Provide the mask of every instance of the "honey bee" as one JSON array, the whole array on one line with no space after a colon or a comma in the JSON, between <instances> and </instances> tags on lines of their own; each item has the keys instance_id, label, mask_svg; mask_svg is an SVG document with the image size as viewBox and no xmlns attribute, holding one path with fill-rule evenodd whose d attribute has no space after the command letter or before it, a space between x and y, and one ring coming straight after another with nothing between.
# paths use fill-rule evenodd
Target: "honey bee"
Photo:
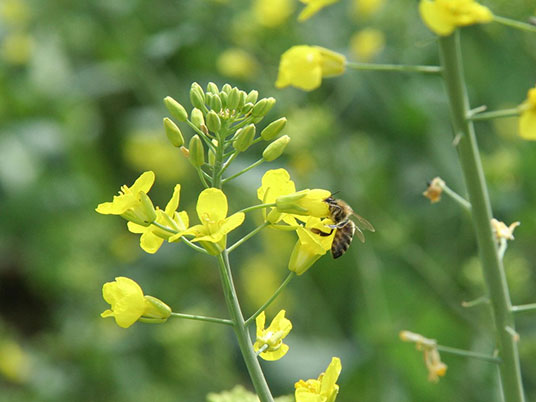
<instances>
[{"instance_id":1,"label":"honey bee","mask_svg":"<svg viewBox=\"0 0 536 402\"><path fill-rule=\"evenodd\" d=\"M313 233L319 234L321 236L328 236L332 234L333 230L336 230L331 247L331 252L334 259L343 255L348 249L353 239L355 233L360 241L364 243L365 239L364 235L361 229L365 229L375 233L375 228L366 219L355 213L351 207L344 201L330 196L323 201L328 204L331 220L335 223L327 226L332 230L328 233L315 228L312 229ZM357 220L357 224L349 218L353 217Z\"/></svg>"}]
</instances>

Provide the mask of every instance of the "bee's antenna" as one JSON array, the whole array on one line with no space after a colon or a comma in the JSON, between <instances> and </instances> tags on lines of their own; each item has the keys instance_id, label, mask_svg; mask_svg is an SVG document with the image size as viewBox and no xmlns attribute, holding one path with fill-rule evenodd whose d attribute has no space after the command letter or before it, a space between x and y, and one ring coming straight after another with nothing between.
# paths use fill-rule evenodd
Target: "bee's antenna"
<instances>
[{"instance_id":1,"label":"bee's antenna","mask_svg":"<svg viewBox=\"0 0 536 402\"><path fill-rule=\"evenodd\" d=\"M337 190L339 191L334 192L331 194L332 196L337 194L340 193L341 190Z\"/></svg>"}]
</instances>

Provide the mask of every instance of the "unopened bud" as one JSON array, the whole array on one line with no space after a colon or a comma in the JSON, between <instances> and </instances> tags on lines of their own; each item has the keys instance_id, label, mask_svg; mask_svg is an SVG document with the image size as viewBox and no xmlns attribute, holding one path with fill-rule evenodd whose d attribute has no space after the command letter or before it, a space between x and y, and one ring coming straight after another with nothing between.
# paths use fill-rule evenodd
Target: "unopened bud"
<instances>
[{"instance_id":1,"label":"unopened bud","mask_svg":"<svg viewBox=\"0 0 536 402\"><path fill-rule=\"evenodd\" d=\"M251 124L241 129L236 133L236 137L233 142L233 146L237 151L242 152L246 151L252 143L256 132L256 128L254 124Z\"/></svg>"},{"instance_id":2,"label":"unopened bud","mask_svg":"<svg viewBox=\"0 0 536 402\"><path fill-rule=\"evenodd\" d=\"M269 141L277 137L283 128L285 127L287 120L285 117L283 117L271 123L261 131L261 136L265 141Z\"/></svg>"},{"instance_id":3,"label":"unopened bud","mask_svg":"<svg viewBox=\"0 0 536 402\"><path fill-rule=\"evenodd\" d=\"M206 124L209 130L213 132L214 133L218 133L221 128L221 122L219 116L212 110L207 113L206 120Z\"/></svg>"},{"instance_id":4,"label":"unopened bud","mask_svg":"<svg viewBox=\"0 0 536 402\"><path fill-rule=\"evenodd\" d=\"M221 111L222 107L222 103L219 94L214 94L208 93L207 96L207 103L211 109L215 111L217 113Z\"/></svg>"},{"instance_id":5,"label":"unopened bud","mask_svg":"<svg viewBox=\"0 0 536 402\"><path fill-rule=\"evenodd\" d=\"M191 87L190 94L190 99L192 104L195 108L202 109L204 108L205 100L205 95L203 90L200 85L196 82L194 82Z\"/></svg>"},{"instance_id":6,"label":"unopened bud","mask_svg":"<svg viewBox=\"0 0 536 402\"><path fill-rule=\"evenodd\" d=\"M201 127L205 124L203 114L201 110L196 108L193 108L191 112L191 121L197 128L201 129Z\"/></svg>"},{"instance_id":7,"label":"unopened bud","mask_svg":"<svg viewBox=\"0 0 536 402\"><path fill-rule=\"evenodd\" d=\"M249 103L245 103L241 110L241 113L246 114L247 114L252 110L254 106L253 103L247 102Z\"/></svg>"},{"instance_id":8,"label":"unopened bud","mask_svg":"<svg viewBox=\"0 0 536 402\"><path fill-rule=\"evenodd\" d=\"M173 146L177 147L181 147L184 143L184 138L178 126L172 121L166 117L163 121L164 126L167 137Z\"/></svg>"},{"instance_id":9,"label":"unopened bud","mask_svg":"<svg viewBox=\"0 0 536 402\"><path fill-rule=\"evenodd\" d=\"M258 97L258 91L254 90L252 90L247 94L245 102L248 103L253 103L253 104L257 101Z\"/></svg>"},{"instance_id":10,"label":"unopened bud","mask_svg":"<svg viewBox=\"0 0 536 402\"><path fill-rule=\"evenodd\" d=\"M240 94L239 89L235 87L229 92L228 97L227 104L227 108L230 110L236 110L238 107L240 100Z\"/></svg>"},{"instance_id":11,"label":"unopened bud","mask_svg":"<svg viewBox=\"0 0 536 402\"><path fill-rule=\"evenodd\" d=\"M222 105L222 109L228 109L228 95L227 93L222 91L221 93L220 91L220 98Z\"/></svg>"},{"instance_id":12,"label":"unopened bud","mask_svg":"<svg viewBox=\"0 0 536 402\"><path fill-rule=\"evenodd\" d=\"M211 94L217 95L219 94L219 90L216 84L212 82L209 82L207 85L207 93L213 93Z\"/></svg>"},{"instance_id":13,"label":"unopened bud","mask_svg":"<svg viewBox=\"0 0 536 402\"><path fill-rule=\"evenodd\" d=\"M290 137L288 135L284 135L275 141L269 144L265 149L263 153L263 159L267 161L272 161L278 158L283 152L287 145L290 141Z\"/></svg>"},{"instance_id":14,"label":"unopened bud","mask_svg":"<svg viewBox=\"0 0 536 402\"><path fill-rule=\"evenodd\" d=\"M226 84L224 84L222 88L222 92L227 93L225 94L229 94L231 92L232 88L227 82Z\"/></svg>"},{"instance_id":15,"label":"unopened bud","mask_svg":"<svg viewBox=\"0 0 536 402\"><path fill-rule=\"evenodd\" d=\"M204 148L202 142L202 141L198 135L194 135L191 139L189 145L189 159L193 166L197 167L201 167L205 162Z\"/></svg>"},{"instance_id":16,"label":"unopened bud","mask_svg":"<svg viewBox=\"0 0 536 402\"><path fill-rule=\"evenodd\" d=\"M168 95L165 99L164 97L164 103L166 107L172 116L181 122L186 121L188 117L188 114L184 107L178 102Z\"/></svg>"},{"instance_id":17,"label":"unopened bud","mask_svg":"<svg viewBox=\"0 0 536 402\"><path fill-rule=\"evenodd\" d=\"M266 115L271 109L275 103L275 99L271 97L269 98L264 98L257 102L254 107L252 113L253 116L258 117L262 117Z\"/></svg>"}]
</instances>

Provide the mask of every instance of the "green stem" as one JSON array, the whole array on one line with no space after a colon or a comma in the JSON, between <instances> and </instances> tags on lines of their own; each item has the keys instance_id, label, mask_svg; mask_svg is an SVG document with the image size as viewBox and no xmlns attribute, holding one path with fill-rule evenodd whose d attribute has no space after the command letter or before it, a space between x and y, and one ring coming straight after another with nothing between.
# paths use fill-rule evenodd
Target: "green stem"
<instances>
[{"instance_id":1,"label":"green stem","mask_svg":"<svg viewBox=\"0 0 536 402\"><path fill-rule=\"evenodd\" d=\"M245 325L246 327L250 325L256 318L256 317L264 311L278 296L281 292L295 276L295 272L290 272L284 281L269 299L250 317L245 321Z\"/></svg>"},{"instance_id":2,"label":"green stem","mask_svg":"<svg viewBox=\"0 0 536 402\"><path fill-rule=\"evenodd\" d=\"M196 126L189 120L184 121L194 130L207 145L207 146L213 150L215 149L214 145L204 132L201 130Z\"/></svg>"},{"instance_id":3,"label":"green stem","mask_svg":"<svg viewBox=\"0 0 536 402\"><path fill-rule=\"evenodd\" d=\"M513 108L509 109L506 109L494 111L479 113L473 113L469 112L467 118L469 120L475 121L484 120L494 119L499 118L514 117L519 116L520 112L519 108Z\"/></svg>"},{"instance_id":4,"label":"green stem","mask_svg":"<svg viewBox=\"0 0 536 402\"><path fill-rule=\"evenodd\" d=\"M536 303L532 303L532 304L521 305L517 306L513 306L511 307L511 311L515 313L522 312L535 311L536 309Z\"/></svg>"},{"instance_id":5,"label":"green stem","mask_svg":"<svg viewBox=\"0 0 536 402\"><path fill-rule=\"evenodd\" d=\"M233 282L231 272L227 250L222 253L218 257L221 277L227 306L234 325L234 329L242 355L246 365L255 390L261 402L273 402L273 398L259 363L258 358L253 348L249 334L246 327Z\"/></svg>"},{"instance_id":6,"label":"green stem","mask_svg":"<svg viewBox=\"0 0 536 402\"><path fill-rule=\"evenodd\" d=\"M451 189L445 184L443 186L442 184L443 191L452 199L462 207L465 211L470 212L471 212L471 204L466 200L454 191Z\"/></svg>"},{"instance_id":7,"label":"green stem","mask_svg":"<svg viewBox=\"0 0 536 402\"><path fill-rule=\"evenodd\" d=\"M347 62L346 65L348 67L356 70L377 71L407 72L412 72L432 74L441 74L441 66L410 65L383 64L362 63L356 62Z\"/></svg>"},{"instance_id":8,"label":"green stem","mask_svg":"<svg viewBox=\"0 0 536 402\"><path fill-rule=\"evenodd\" d=\"M232 321L227 319L223 319L203 316L172 312L170 316L180 318L186 319L216 323L233 326L234 325Z\"/></svg>"},{"instance_id":9,"label":"green stem","mask_svg":"<svg viewBox=\"0 0 536 402\"><path fill-rule=\"evenodd\" d=\"M241 175L258 166L264 162L264 159L262 158L235 174L222 180L222 184L224 184L233 179Z\"/></svg>"},{"instance_id":10,"label":"green stem","mask_svg":"<svg viewBox=\"0 0 536 402\"><path fill-rule=\"evenodd\" d=\"M536 33L536 26L526 23L521 22L516 20L514 20L504 17L494 15L493 20L498 23L524 31Z\"/></svg>"},{"instance_id":11,"label":"green stem","mask_svg":"<svg viewBox=\"0 0 536 402\"><path fill-rule=\"evenodd\" d=\"M450 347L441 345L437 345L437 349L442 352L448 353L461 356L479 359L495 363L500 363L501 359L497 357L479 353Z\"/></svg>"},{"instance_id":12,"label":"green stem","mask_svg":"<svg viewBox=\"0 0 536 402\"><path fill-rule=\"evenodd\" d=\"M191 248L197 251L205 254L209 254L205 249L194 244L186 238L184 236L180 238L183 242ZM152 225L159 227L161 229L169 232L175 234L179 233L179 232L173 229L154 221L153 223L152 221Z\"/></svg>"},{"instance_id":13,"label":"green stem","mask_svg":"<svg viewBox=\"0 0 536 402\"><path fill-rule=\"evenodd\" d=\"M204 173L201 168L202 167L196 167L196 169L198 173L200 180L205 188L209 188L210 187L207 182L203 174Z\"/></svg>"},{"instance_id":14,"label":"green stem","mask_svg":"<svg viewBox=\"0 0 536 402\"><path fill-rule=\"evenodd\" d=\"M234 151L231 156L227 159L223 165L221 170L220 175L222 175L232 162L238 155L239 153L238 151ZM224 156L225 158L225 155Z\"/></svg>"},{"instance_id":15,"label":"green stem","mask_svg":"<svg viewBox=\"0 0 536 402\"><path fill-rule=\"evenodd\" d=\"M502 361L499 366L504 402L521 402L525 401L520 368L519 357L516 341L506 328L515 328L510 299L504 268L497 252L497 246L490 222L492 217L491 208L480 157L472 122L466 119L467 114L470 109L465 82L463 75L462 62L458 30L452 35L438 38L444 79L448 96L453 127L455 137L460 137L457 147L460 161L472 209L472 215L483 272L489 295L494 319L495 335L499 355Z\"/></svg>"},{"instance_id":16,"label":"green stem","mask_svg":"<svg viewBox=\"0 0 536 402\"><path fill-rule=\"evenodd\" d=\"M235 249L248 240L260 231L270 225L270 223L269 222L265 222L246 235L231 246L227 249L228 253L230 253Z\"/></svg>"},{"instance_id":17,"label":"green stem","mask_svg":"<svg viewBox=\"0 0 536 402\"><path fill-rule=\"evenodd\" d=\"M260 204L245 208L236 212L244 212L244 213L259 209L267 208L276 206L276 203L267 203L263 204Z\"/></svg>"},{"instance_id":18,"label":"green stem","mask_svg":"<svg viewBox=\"0 0 536 402\"><path fill-rule=\"evenodd\" d=\"M224 150L225 146L224 141L220 140L216 148L215 155L215 160L213 168L213 174L212 183L213 187L221 189L223 183L221 179L222 174L223 158Z\"/></svg>"}]
</instances>

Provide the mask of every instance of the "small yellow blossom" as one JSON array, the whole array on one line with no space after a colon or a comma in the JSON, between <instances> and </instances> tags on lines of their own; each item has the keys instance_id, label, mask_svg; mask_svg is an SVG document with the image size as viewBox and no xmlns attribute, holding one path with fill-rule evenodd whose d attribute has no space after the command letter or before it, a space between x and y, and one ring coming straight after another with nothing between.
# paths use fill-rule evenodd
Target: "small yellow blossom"
<instances>
[{"instance_id":1,"label":"small yellow blossom","mask_svg":"<svg viewBox=\"0 0 536 402\"><path fill-rule=\"evenodd\" d=\"M248 80L254 78L259 69L259 65L256 59L251 54L244 50L239 48L229 48L222 52L217 58L216 65L219 72L223 75L228 77Z\"/></svg>"},{"instance_id":2,"label":"small yellow blossom","mask_svg":"<svg viewBox=\"0 0 536 402\"><path fill-rule=\"evenodd\" d=\"M295 219L290 214L305 216L327 217L329 214L329 208L327 203L323 201L331 195L329 191L321 189L308 189L296 192L295 184L290 178L290 174L284 169L280 168L267 171L262 178L262 185L257 191L258 198L264 203L276 203L276 206L268 216L268 222L275 223L282 220L291 225L296 225Z\"/></svg>"},{"instance_id":3,"label":"small yellow blossom","mask_svg":"<svg viewBox=\"0 0 536 402\"><path fill-rule=\"evenodd\" d=\"M148 170L140 176L131 187L123 185L118 195L113 197L113 201L99 204L96 209L97 213L119 215L125 219L144 226L150 225L157 216L150 200L147 195L155 180L154 172Z\"/></svg>"},{"instance_id":4,"label":"small yellow blossom","mask_svg":"<svg viewBox=\"0 0 536 402\"><path fill-rule=\"evenodd\" d=\"M327 226L334 223L329 219L322 219L315 217L309 217L306 222L305 227L299 226L295 229L299 237L291 254L288 267L290 271L295 272L298 276L307 271L319 258L328 252L331 248L336 230L332 230ZM331 234L323 236L317 232L329 233L331 230ZM312 229L315 229L317 233L313 232Z\"/></svg>"},{"instance_id":5,"label":"small yellow blossom","mask_svg":"<svg viewBox=\"0 0 536 402\"><path fill-rule=\"evenodd\" d=\"M308 19L325 7L332 4L337 2L339 0L299 0L303 3L307 5L301 12L298 17L298 21L304 21Z\"/></svg>"},{"instance_id":6,"label":"small yellow blossom","mask_svg":"<svg viewBox=\"0 0 536 402\"><path fill-rule=\"evenodd\" d=\"M443 190L445 183L440 177L436 177L429 183L428 187L424 193L423 191L423 195L431 201L431 203L435 203L440 201Z\"/></svg>"},{"instance_id":7,"label":"small yellow blossom","mask_svg":"<svg viewBox=\"0 0 536 402\"><path fill-rule=\"evenodd\" d=\"M326 371L319 376L318 379L300 380L295 383L295 396L296 402L333 402L335 401L339 391L339 387L336 383L342 369L342 366L339 358L333 357Z\"/></svg>"},{"instance_id":8,"label":"small yellow blossom","mask_svg":"<svg viewBox=\"0 0 536 402\"><path fill-rule=\"evenodd\" d=\"M473 0L421 0L419 6L421 17L428 28L438 35L443 36L448 36L458 27L466 26L481 23L490 23L493 19L493 13L486 7L481 5Z\"/></svg>"},{"instance_id":9,"label":"small yellow blossom","mask_svg":"<svg viewBox=\"0 0 536 402\"><path fill-rule=\"evenodd\" d=\"M439 378L445 375L447 370L447 365L441 361L436 340L426 338L419 334L408 331L401 331L399 335L400 339L406 342L414 342L418 351L423 351L425 363L429 373L428 380L432 382L437 382Z\"/></svg>"},{"instance_id":10,"label":"small yellow blossom","mask_svg":"<svg viewBox=\"0 0 536 402\"><path fill-rule=\"evenodd\" d=\"M199 196L196 209L201 224L193 226L188 229L169 238L170 242L176 241L185 235L195 236L191 241L198 242L213 254L217 254L225 248L226 238L227 234L243 223L245 216L243 212L239 212L227 217L228 207L227 196L219 189L213 188L209 188L202 191Z\"/></svg>"},{"instance_id":11,"label":"small yellow blossom","mask_svg":"<svg viewBox=\"0 0 536 402\"><path fill-rule=\"evenodd\" d=\"M497 241L508 240L514 240L513 232L516 227L520 225L519 220L513 223L508 226L507 227L505 223L494 218L492 218L491 223L493 231L496 237Z\"/></svg>"},{"instance_id":12,"label":"small yellow blossom","mask_svg":"<svg viewBox=\"0 0 536 402\"><path fill-rule=\"evenodd\" d=\"M283 340L288 334L292 328L292 323L285 316L285 310L281 310L273 320L269 327L265 329L265 312L263 311L256 319L256 341L254 345L254 350L257 352L265 350L259 354L263 359L271 361L277 360L284 356L289 351L289 346L283 343Z\"/></svg>"},{"instance_id":13,"label":"small yellow blossom","mask_svg":"<svg viewBox=\"0 0 536 402\"><path fill-rule=\"evenodd\" d=\"M283 88L290 85L308 91L318 88L321 84L322 78L339 75L345 72L346 59L344 55L332 51L328 49L316 46L299 45L292 47L282 54L280 62L278 77L275 84L277 88Z\"/></svg>"},{"instance_id":14,"label":"small yellow blossom","mask_svg":"<svg viewBox=\"0 0 536 402\"><path fill-rule=\"evenodd\" d=\"M378 12L383 5L386 0L354 0L354 4L355 10L357 15L366 18L370 17L377 12Z\"/></svg>"},{"instance_id":15,"label":"small yellow blossom","mask_svg":"<svg viewBox=\"0 0 536 402\"><path fill-rule=\"evenodd\" d=\"M189 218L186 211L176 212L179 202L181 185L177 184L174 189L172 197L166 206L164 211L156 207L156 223L166 226L178 232L185 231L189 225ZM153 254L160 248L164 240L168 240L172 235L172 233L153 225L146 227L132 222L128 222L128 228L130 232L141 234L140 241L141 248L148 253Z\"/></svg>"},{"instance_id":16,"label":"small yellow blossom","mask_svg":"<svg viewBox=\"0 0 536 402\"><path fill-rule=\"evenodd\" d=\"M355 33L350 40L350 49L355 58L359 61L363 62L367 62L373 59L376 55L382 51L385 45L385 37L382 31L372 28L366 28Z\"/></svg>"},{"instance_id":17,"label":"small yellow blossom","mask_svg":"<svg viewBox=\"0 0 536 402\"><path fill-rule=\"evenodd\" d=\"M536 87L528 90L527 98L524 103L520 106L521 110L521 115L519 121L519 131L521 138L528 140L536 140Z\"/></svg>"},{"instance_id":18,"label":"small yellow blossom","mask_svg":"<svg viewBox=\"0 0 536 402\"><path fill-rule=\"evenodd\" d=\"M30 34L20 31L22 32L13 32L6 35L0 43L0 57L6 62L13 65L23 65L29 62L34 48L34 39Z\"/></svg>"},{"instance_id":19,"label":"small yellow blossom","mask_svg":"<svg viewBox=\"0 0 536 402\"><path fill-rule=\"evenodd\" d=\"M142 289L136 282L131 279L124 277L117 277L114 282L104 283L102 291L104 300L111 305L111 308L101 313L101 317L114 317L117 324L123 328L127 328L139 320L143 320L146 322L160 323L165 322L171 313L171 308L161 301L151 296L144 296Z\"/></svg>"},{"instance_id":20,"label":"small yellow blossom","mask_svg":"<svg viewBox=\"0 0 536 402\"><path fill-rule=\"evenodd\" d=\"M295 7L294 5L294 1L290 0L255 0L253 6L253 14L260 25L270 28L274 28L283 24L293 12Z\"/></svg>"}]
</instances>

